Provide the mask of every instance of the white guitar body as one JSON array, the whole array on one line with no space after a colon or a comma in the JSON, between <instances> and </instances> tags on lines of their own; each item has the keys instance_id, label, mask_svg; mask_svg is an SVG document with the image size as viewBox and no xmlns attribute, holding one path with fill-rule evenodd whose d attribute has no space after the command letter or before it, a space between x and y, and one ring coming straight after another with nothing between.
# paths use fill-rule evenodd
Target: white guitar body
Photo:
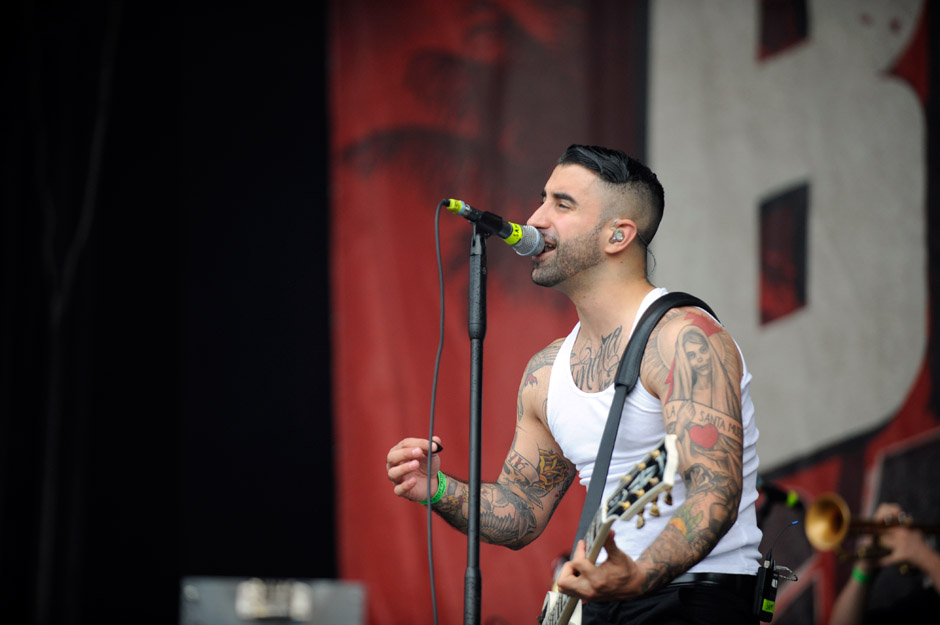
<instances>
[{"instance_id":1,"label":"white guitar body","mask_svg":"<svg viewBox=\"0 0 940 625\"><path fill-rule=\"evenodd\" d=\"M638 527L642 527L642 513L648 503L653 502L650 513L656 517L660 514L655 501L662 492L667 492L667 504L671 504L668 494L673 485L678 461L676 450L676 435L667 435L656 449L652 450L628 473L623 476L618 487L598 510L584 537L587 557L591 562L595 562L614 522L629 519L639 514ZM538 621L542 625L581 625L581 605L579 600L552 589L546 595Z\"/></svg>"},{"instance_id":2,"label":"white guitar body","mask_svg":"<svg viewBox=\"0 0 940 625\"><path fill-rule=\"evenodd\" d=\"M544 600L540 620L541 623L556 623L559 625L581 625L581 602L573 597L564 594L557 591L548 591Z\"/></svg>"}]
</instances>

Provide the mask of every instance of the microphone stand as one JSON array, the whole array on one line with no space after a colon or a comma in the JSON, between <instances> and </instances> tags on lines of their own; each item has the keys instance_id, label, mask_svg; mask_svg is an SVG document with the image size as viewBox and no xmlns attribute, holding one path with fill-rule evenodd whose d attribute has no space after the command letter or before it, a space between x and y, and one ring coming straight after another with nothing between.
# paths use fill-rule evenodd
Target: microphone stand
<instances>
[{"instance_id":1,"label":"microphone stand","mask_svg":"<svg viewBox=\"0 0 940 625\"><path fill-rule=\"evenodd\" d=\"M480 621L481 597L481 576L479 567L480 521L480 503L481 483L480 479L481 437L483 341L486 333L486 239L490 234L481 234L474 223L470 254L468 331L471 344L469 480L468 530L468 564L465 576L465 594L464 625L478 625Z\"/></svg>"}]
</instances>

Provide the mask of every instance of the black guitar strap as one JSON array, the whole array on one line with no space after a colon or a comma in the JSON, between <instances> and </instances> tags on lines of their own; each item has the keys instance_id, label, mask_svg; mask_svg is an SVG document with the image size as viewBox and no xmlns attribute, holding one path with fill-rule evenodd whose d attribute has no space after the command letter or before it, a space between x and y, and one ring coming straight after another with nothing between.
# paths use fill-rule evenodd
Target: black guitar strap
<instances>
[{"instance_id":1,"label":"black guitar strap","mask_svg":"<svg viewBox=\"0 0 940 625\"><path fill-rule=\"evenodd\" d=\"M653 329L669 309L682 306L696 306L715 316L709 306L694 296L681 292L667 294L657 300L648 308L640 319L629 341L619 365L615 380L615 394L600 444L595 464L576 535L575 544L584 537L600 505L609 469L610 462L626 396L632 391L638 379L642 357L650 335Z\"/></svg>"}]
</instances>

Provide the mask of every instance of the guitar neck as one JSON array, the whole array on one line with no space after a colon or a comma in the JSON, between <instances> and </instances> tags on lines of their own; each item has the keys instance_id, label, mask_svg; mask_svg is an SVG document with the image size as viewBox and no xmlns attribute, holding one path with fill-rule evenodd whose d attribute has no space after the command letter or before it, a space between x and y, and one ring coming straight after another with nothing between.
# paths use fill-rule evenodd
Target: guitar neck
<instances>
[{"instance_id":1,"label":"guitar neck","mask_svg":"<svg viewBox=\"0 0 940 625\"><path fill-rule=\"evenodd\" d=\"M588 529L584 539L586 547L586 557L594 564L606 540L612 525L618 519L614 518L610 518L605 521L599 510L595 515Z\"/></svg>"}]
</instances>

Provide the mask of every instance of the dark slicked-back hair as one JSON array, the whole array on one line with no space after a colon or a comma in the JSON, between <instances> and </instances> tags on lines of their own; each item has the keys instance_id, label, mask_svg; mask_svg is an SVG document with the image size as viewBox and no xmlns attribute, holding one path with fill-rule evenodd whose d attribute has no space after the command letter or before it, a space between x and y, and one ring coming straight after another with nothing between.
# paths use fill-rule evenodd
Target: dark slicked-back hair
<instances>
[{"instance_id":1,"label":"dark slicked-back hair","mask_svg":"<svg viewBox=\"0 0 940 625\"><path fill-rule=\"evenodd\" d=\"M638 226L638 239L648 247L660 224L664 210L664 190L656 175L643 163L618 150L597 146L573 144L566 149L557 162L558 165L579 165L593 172L612 189L625 195L629 193L635 197L640 214L632 215Z\"/></svg>"}]
</instances>

